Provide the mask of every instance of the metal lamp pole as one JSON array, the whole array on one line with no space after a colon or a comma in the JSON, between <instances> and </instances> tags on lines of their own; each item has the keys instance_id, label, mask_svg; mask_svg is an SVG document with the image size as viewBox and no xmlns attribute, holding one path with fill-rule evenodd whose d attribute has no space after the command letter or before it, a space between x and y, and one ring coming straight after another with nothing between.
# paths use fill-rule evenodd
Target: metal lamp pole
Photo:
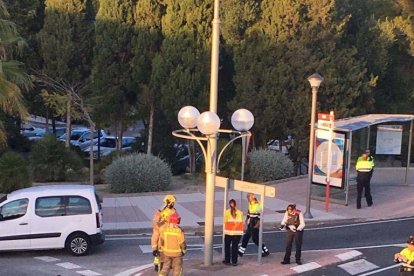
<instances>
[{"instance_id":1,"label":"metal lamp pole","mask_svg":"<svg viewBox=\"0 0 414 276\"><path fill-rule=\"evenodd\" d=\"M320 85L323 80L323 77L316 73L308 77L308 80L312 88L312 104L311 111L310 134L309 150L308 169L308 181L306 201L306 210L304 214L304 218L313 218L310 209L311 194L312 176L313 169L314 149L315 125L316 102L318 89Z\"/></svg>"},{"instance_id":2,"label":"metal lamp pole","mask_svg":"<svg viewBox=\"0 0 414 276\"><path fill-rule=\"evenodd\" d=\"M209 166L208 173L206 170L206 190L205 213L205 229L204 252L204 266L210 266L213 262L213 248L214 214L215 190L216 163L217 149L217 137L215 133L209 137L207 148L207 155ZM219 0L214 0L214 17L212 23L212 41L211 64L210 89L210 106L209 110L212 112L217 113L218 83L219 57L219 44L220 30L219 7Z\"/></svg>"}]
</instances>

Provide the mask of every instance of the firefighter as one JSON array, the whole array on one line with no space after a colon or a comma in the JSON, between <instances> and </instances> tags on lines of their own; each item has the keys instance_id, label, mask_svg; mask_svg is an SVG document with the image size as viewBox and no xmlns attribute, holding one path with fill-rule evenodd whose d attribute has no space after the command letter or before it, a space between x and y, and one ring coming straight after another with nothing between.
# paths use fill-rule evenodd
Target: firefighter
<instances>
[{"instance_id":1,"label":"firefighter","mask_svg":"<svg viewBox=\"0 0 414 276\"><path fill-rule=\"evenodd\" d=\"M253 241L259 247L259 238L260 218L260 214L262 210L261 203L257 199L253 193L247 193L248 207L248 211L246 219L247 229L243 236L242 243L238 251L238 255L242 257L245 252L247 245L251 236ZM265 244L263 242L262 247L262 256L264 257L269 255L270 253Z\"/></svg>"},{"instance_id":2,"label":"firefighter","mask_svg":"<svg viewBox=\"0 0 414 276\"><path fill-rule=\"evenodd\" d=\"M153 231L151 239L151 246L153 251L154 261L153 260L154 266L154 270L159 271L161 267L160 262L158 247L159 232L159 228L166 223L166 220L170 214L177 212L174 206L176 199L173 195L165 195L163 202L163 206L155 212L153 219Z\"/></svg>"},{"instance_id":3,"label":"firefighter","mask_svg":"<svg viewBox=\"0 0 414 276\"><path fill-rule=\"evenodd\" d=\"M368 160L368 155L367 153L363 153L360 158L359 157L356 164L357 176L357 209L361 209L361 203L362 193L364 189L365 191L365 195L366 201L368 206L372 206L373 202L372 197L370 190L370 180L372 176L372 170L374 166L374 164L373 160Z\"/></svg>"},{"instance_id":4,"label":"firefighter","mask_svg":"<svg viewBox=\"0 0 414 276\"><path fill-rule=\"evenodd\" d=\"M158 244L158 248L161 254L163 265L159 273L159 276L167 276L172 268L173 272L173 276L179 276L183 275L183 256L186 252L186 244L184 231L178 226L181 219L178 213L172 213L167 219L167 223L160 227L160 232Z\"/></svg>"},{"instance_id":5,"label":"firefighter","mask_svg":"<svg viewBox=\"0 0 414 276\"><path fill-rule=\"evenodd\" d=\"M236 202L233 198L229 202L230 208L225 211L224 218L224 232L225 238L224 236L225 250L225 260L222 260L224 264L228 265L232 264L233 266L237 266L238 252L238 245L242 235L243 235L243 212L236 208ZM231 258L231 263L229 262Z\"/></svg>"},{"instance_id":6,"label":"firefighter","mask_svg":"<svg viewBox=\"0 0 414 276\"><path fill-rule=\"evenodd\" d=\"M402 265L399 269L399 276L403 276L414 275L414 236L410 236L407 241L407 247L405 248L400 252L395 254L394 257L394 262L398 263L402 263Z\"/></svg>"},{"instance_id":7,"label":"firefighter","mask_svg":"<svg viewBox=\"0 0 414 276\"><path fill-rule=\"evenodd\" d=\"M303 235L303 231L305 226L303 215L300 210L297 210L295 204L289 204L287 207L283 220L282 220L280 229L282 230L286 229L287 231L286 249L284 259L281 263L284 264L290 264L290 259L293 241L295 239L296 252L295 256L297 265L302 265L301 258L301 251Z\"/></svg>"}]
</instances>

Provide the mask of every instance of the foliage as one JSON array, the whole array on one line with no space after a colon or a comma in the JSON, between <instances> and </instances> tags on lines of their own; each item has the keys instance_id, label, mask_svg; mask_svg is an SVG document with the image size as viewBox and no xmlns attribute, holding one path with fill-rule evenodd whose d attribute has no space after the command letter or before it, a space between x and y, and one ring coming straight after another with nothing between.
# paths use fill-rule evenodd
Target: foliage
<instances>
[{"instance_id":1,"label":"foliage","mask_svg":"<svg viewBox=\"0 0 414 276\"><path fill-rule=\"evenodd\" d=\"M8 193L13 191L19 189L31 186L31 182L29 164L22 156L15 152L10 151L3 154L0 158L0 193Z\"/></svg>"},{"instance_id":2,"label":"foliage","mask_svg":"<svg viewBox=\"0 0 414 276\"><path fill-rule=\"evenodd\" d=\"M9 20L10 16L3 0L0 0L0 111L1 111L9 115L16 115L23 120L28 114L23 99L21 88L28 89L31 83L29 77L26 73L22 63L14 59L17 56L21 55L25 42L19 35L15 24ZM0 144L4 144L6 140L5 133L5 129L2 121L0 121Z\"/></svg>"},{"instance_id":3,"label":"foliage","mask_svg":"<svg viewBox=\"0 0 414 276\"><path fill-rule=\"evenodd\" d=\"M166 162L165 162L158 157L151 155L136 153L117 159L109 166L105 169L105 177L106 183L110 184L110 188L112 192L123 193L140 192L159 191L166 190L170 184L172 175L171 170Z\"/></svg>"},{"instance_id":4,"label":"foliage","mask_svg":"<svg viewBox=\"0 0 414 276\"><path fill-rule=\"evenodd\" d=\"M294 165L290 159L285 155L283 153L269 150L254 150L249 154L247 163L249 172L248 174L248 178L253 181L258 182L263 182L286 178L292 176L293 174Z\"/></svg>"},{"instance_id":5,"label":"foliage","mask_svg":"<svg viewBox=\"0 0 414 276\"><path fill-rule=\"evenodd\" d=\"M32 172L35 181L61 181L65 180L70 176L74 175L74 173L81 171L83 163L81 157L72 150L66 148L63 142L57 140L53 135L49 135L33 144L30 157Z\"/></svg>"}]
</instances>

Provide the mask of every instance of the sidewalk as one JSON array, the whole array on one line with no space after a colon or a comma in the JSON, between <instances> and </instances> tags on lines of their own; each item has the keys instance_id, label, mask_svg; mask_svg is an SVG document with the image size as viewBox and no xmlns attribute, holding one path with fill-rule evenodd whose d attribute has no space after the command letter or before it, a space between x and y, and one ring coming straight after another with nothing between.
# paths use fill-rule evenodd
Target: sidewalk
<instances>
[{"instance_id":1,"label":"sidewalk","mask_svg":"<svg viewBox=\"0 0 414 276\"><path fill-rule=\"evenodd\" d=\"M405 168L376 168L371 184L371 192L373 196L374 205L368 208L363 197L361 210L355 209L356 195L355 187L351 186L349 194L349 206L331 203L328 213L325 209L325 201L311 200L311 213L314 219L306 219L307 225L346 220L374 220L410 216L414 215L414 207L411 203L414 190L414 184L405 185L396 183L403 183L405 172ZM130 197L103 198L103 214L104 230L108 233L151 233L152 219L155 210L162 205L164 194L158 195L146 195ZM296 203L299 210L305 211L307 184L307 176L275 184L267 184L276 187L277 194L275 198L266 198L265 202L264 219L265 226L278 225L282 219L285 208L290 203ZM182 218L181 225L186 231L194 232L203 231L204 221L205 197L204 193L195 193L175 194L177 199L176 208ZM222 226L223 202L223 193L221 188L216 188L215 207L215 227L219 232ZM231 191L228 198L234 198L238 203L238 207L245 211L247 204L245 197L246 193ZM409 174L409 183L414 183L414 171ZM243 203L239 204L242 197ZM336 191L332 188L332 193Z\"/></svg>"},{"instance_id":2,"label":"sidewalk","mask_svg":"<svg viewBox=\"0 0 414 276\"><path fill-rule=\"evenodd\" d=\"M321 267L329 265L354 258L356 255L355 251L345 250L335 250L334 254L323 253L316 251L306 251L302 253L304 263L302 265L298 265L294 262L288 265L283 265L279 262L283 261L284 252L276 253L272 254L265 258L262 258L262 263L258 264L256 256L244 256L238 259L238 266L230 266L222 264L221 254L216 254L212 266L206 267L202 264L203 258L188 260L184 259L183 275L190 276L206 276L215 275L238 276L258 276L275 275L280 276L295 275ZM152 276L156 275L152 267L142 272L138 275L145 276Z\"/></svg>"},{"instance_id":3,"label":"sidewalk","mask_svg":"<svg viewBox=\"0 0 414 276\"><path fill-rule=\"evenodd\" d=\"M314 219L305 219L307 226L338 221L364 221L413 216L414 208L412 201L414 190L414 184L405 185L397 183L404 183L405 168L376 168L371 184L371 189L374 203L373 207L367 207L365 199L362 200L362 209L356 209L356 190L355 185L350 186L348 206L331 203L329 211L325 211L325 201L311 200L311 212ZM239 259L239 265L235 267L222 264L221 253L215 250L213 264L209 267L204 267L202 252L199 257L188 259L184 258L184 275L204 276L211 275L241 276L294 275L333 264L350 260L360 255L359 251L348 249L338 249L340 250L302 251L303 266L294 264L286 265L279 264L283 257L284 252L276 252L262 259L262 264L257 263L257 256L245 256ZM109 233L151 233L151 222L154 211L159 208L165 195L145 195L133 197L104 198L103 204L104 222L104 229ZM305 211L307 184L307 176L273 184L267 184L276 187L276 198L266 198L265 203L264 218L265 228L269 228L280 224L286 206L290 203L296 203L298 209ZM175 194L177 198L176 208L182 217L181 225L185 230L187 235L203 232L205 197L203 193L188 193L186 194ZM223 193L217 187L215 206L215 230L221 232L222 227ZM236 199L240 208L241 193L232 191L228 197ZM156 275L152 267L142 270L139 275ZM245 212L246 206L245 193L242 194L243 201L241 209ZM409 174L409 183L414 183L414 171ZM338 189L331 192L338 194Z\"/></svg>"}]
</instances>

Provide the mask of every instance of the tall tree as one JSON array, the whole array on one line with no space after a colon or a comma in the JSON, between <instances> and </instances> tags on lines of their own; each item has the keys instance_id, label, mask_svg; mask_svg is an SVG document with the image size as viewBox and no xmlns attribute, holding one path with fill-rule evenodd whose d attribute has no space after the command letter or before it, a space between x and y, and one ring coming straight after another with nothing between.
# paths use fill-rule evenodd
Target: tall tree
<instances>
[{"instance_id":1,"label":"tall tree","mask_svg":"<svg viewBox=\"0 0 414 276\"><path fill-rule=\"evenodd\" d=\"M63 80L72 85L77 85L86 81L90 75L93 47L94 17L94 12L92 0L45 0L45 15L43 27L39 34L39 38L43 62L42 72L57 81ZM72 103L71 92L66 93L68 98L67 105L67 114L66 118L68 138L65 146L69 146L71 123L71 115Z\"/></svg>"},{"instance_id":2,"label":"tall tree","mask_svg":"<svg viewBox=\"0 0 414 276\"><path fill-rule=\"evenodd\" d=\"M132 71L135 80L139 86L139 108L141 115L147 123L147 154L152 153L153 136L156 110L157 106L159 106L160 96L158 92L151 83L152 67L152 63L155 56L159 53L162 43L162 39L161 22L166 7L156 0L141 0L137 3L134 15L135 19L135 26L136 35L133 37L132 44L134 56L132 63Z\"/></svg>"},{"instance_id":3,"label":"tall tree","mask_svg":"<svg viewBox=\"0 0 414 276\"><path fill-rule=\"evenodd\" d=\"M136 104L138 86L132 73L133 67L131 63L134 57L131 42L136 34L134 27L135 23L134 14L136 0L121 0L117 1L109 0L99 0L99 9L96 18L96 26L94 55L92 75L92 92L96 105L96 109L95 113L99 124L114 125L116 129L116 135L119 139L118 147L121 147L123 131L136 113L135 102Z\"/></svg>"},{"instance_id":4,"label":"tall tree","mask_svg":"<svg viewBox=\"0 0 414 276\"><path fill-rule=\"evenodd\" d=\"M1 111L9 115L16 115L24 120L28 115L25 105L24 106L21 88L25 88L28 89L30 85L30 79L25 70L22 63L14 59L21 54L25 43L18 33L14 23L10 21L10 17L5 4L2 0L0 0L0 111ZM3 123L4 122L0 121L0 144L4 144L6 140L6 135Z\"/></svg>"},{"instance_id":5,"label":"tall tree","mask_svg":"<svg viewBox=\"0 0 414 276\"><path fill-rule=\"evenodd\" d=\"M256 118L254 130L258 144L263 146L267 139L274 138L285 139L288 134L293 134L296 139L303 141L303 147L302 154L305 154L305 147L308 134L310 107L310 87L305 78L316 71L325 76L325 80L318 96L319 110L326 111L333 109L339 117L361 114L372 108L373 104L372 91L369 85L372 80L367 76L364 63L356 58L356 49L342 46L341 39L344 33L344 29L349 19L349 15L337 16L335 0L311 0L301 1L285 0L277 1L263 0L261 4L260 20L252 23L244 32L243 39L235 49L235 81L237 95L230 105L234 107L241 104L252 111Z\"/></svg>"}]
</instances>

